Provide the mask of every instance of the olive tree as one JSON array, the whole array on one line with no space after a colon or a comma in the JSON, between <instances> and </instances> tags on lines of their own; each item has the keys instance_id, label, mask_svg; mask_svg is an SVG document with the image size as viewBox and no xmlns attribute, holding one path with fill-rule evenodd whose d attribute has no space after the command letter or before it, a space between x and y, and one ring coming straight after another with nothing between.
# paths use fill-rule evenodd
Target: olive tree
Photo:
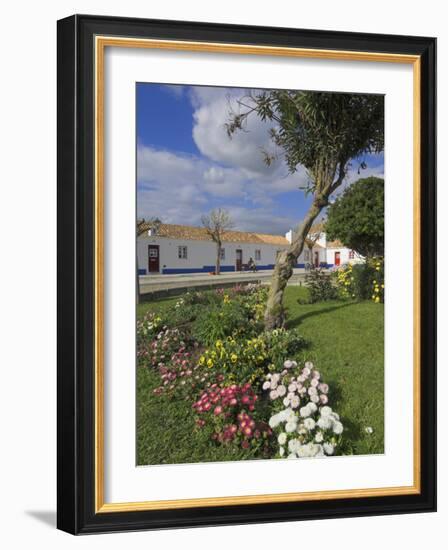
<instances>
[{"instance_id":1,"label":"olive tree","mask_svg":"<svg viewBox=\"0 0 448 550\"><path fill-rule=\"evenodd\" d=\"M329 198L343 183L351 161L364 153L382 151L384 143L384 96L319 92L275 90L256 90L238 99L237 108L230 109L230 118L226 126L230 139L237 131L247 130L246 124L249 116L257 116L269 123L269 135L278 153L263 152L265 161L269 166L276 157L283 156L290 173L295 173L301 165L307 170L308 180L302 191L312 196L312 202L289 247L278 255L271 282L265 314L265 325L268 330L284 325L283 294L296 262L304 247L306 238L314 221L329 203Z\"/></svg>"}]
</instances>

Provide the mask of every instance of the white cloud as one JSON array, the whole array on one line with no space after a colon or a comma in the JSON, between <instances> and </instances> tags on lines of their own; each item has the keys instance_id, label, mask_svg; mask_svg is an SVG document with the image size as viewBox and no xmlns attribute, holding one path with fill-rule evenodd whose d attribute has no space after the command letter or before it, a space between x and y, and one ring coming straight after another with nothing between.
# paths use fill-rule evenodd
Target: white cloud
<instances>
[{"instance_id":1,"label":"white cloud","mask_svg":"<svg viewBox=\"0 0 448 550\"><path fill-rule=\"evenodd\" d=\"M245 170L220 166L206 159L190 155L177 154L169 151L162 151L139 145L137 153L138 215L146 218L156 216L166 223L177 223L193 225L199 225L202 215L215 207L221 206L228 209L234 218L237 228L243 230L254 230L282 234L290 223L280 212L275 212L278 207L275 196L284 192L297 189L301 181L301 175L290 175L273 179L267 176L260 176L256 178L248 177Z\"/></svg>"},{"instance_id":2,"label":"white cloud","mask_svg":"<svg viewBox=\"0 0 448 550\"><path fill-rule=\"evenodd\" d=\"M230 140L226 130L225 123L229 121L231 109L239 113L239 106L237 102L247 91L243 90L203 87L196 87L192 89L191 98L194 110L193 138L198 148L202 154L211 160L225 165L243 170L249 178L261 175L273 177L287 170L281 160L276 160L270 167L264 162L263 151L274 152L274 148L268 132L273 124L265 122L255 115L249 117L244 131L236 132Z\"/></svg>"}]
</instances>

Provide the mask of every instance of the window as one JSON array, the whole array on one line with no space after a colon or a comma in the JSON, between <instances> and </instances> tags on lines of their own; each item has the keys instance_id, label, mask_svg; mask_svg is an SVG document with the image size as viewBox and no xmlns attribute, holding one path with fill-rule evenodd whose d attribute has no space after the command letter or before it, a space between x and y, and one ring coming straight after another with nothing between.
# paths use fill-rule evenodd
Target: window
<instances>
[{"instance_id":1,"label":"window","mask_svg":"<svg viewBox=\"0 0 448 550\"><path fill-rule=\"evenodd\" d=\"M350 250L349 253L349 259L354 259L355 255L355 254L354 250Z\"/></svg>"},{"instance_id":2,"label":"window","mask_svg":"<svg viewBox=\"0 0 448 550\"><path fill-rule=\"evenodd\" d=\"M304 261L309 261L310 259L310 255L309 250L305 250L304 253Z\"/></svg>"},{"instance_id":3,"label":"window","mask_svg":"<svg viewBox=\"0 0 448 550\"><path fill-rule=\"evenodd\" d=\"M187 259L187 246L179 246L178 249L178 258L181 259Z\"/></svg>"},{"instance_id":4,"label":"window","mask_svg":"<svg viewBox=\"0 0 448 550\"><path fill-rule=\"evenodd\" d=\"M220 259L223 260L225 259L225 248L221 248L220 251Z\"/></svg>"},{"instance_id":5,"label":"window","mask_svg":"<svg viewBox=\"0 0 448 550\"><path fill-rule=\"evenodd\" d=\"M256 251L255 249L255 259L256 261L260 261L261 259L261 250L257 249Z\"/></svg>"}]
</instances>

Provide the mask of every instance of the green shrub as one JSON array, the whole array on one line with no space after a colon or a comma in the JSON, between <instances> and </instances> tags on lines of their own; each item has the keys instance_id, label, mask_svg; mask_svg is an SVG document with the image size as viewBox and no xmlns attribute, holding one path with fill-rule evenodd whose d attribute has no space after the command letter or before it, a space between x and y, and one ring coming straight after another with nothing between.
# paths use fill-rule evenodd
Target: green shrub
<instances>
[{"instance_id":1,"label":"green shrub","mask_svg":"<svg viewBox=\"0 0 448 550\"><path fill-rule=\"evenodd\" d=\"M331 275L327 274L321 269L314 269L305 275L305 283L309 291L309 296L308 303L314 303L324 301L334 300L338 297L338 293L333 283Z\"/></svg>"},{"instance_id":2,"label":"green shrub","mask_svg":"<svg viewBox=\"0 0 448 550\"><path fill-rule=\"evenodd\" d=\"M255 338L235 338L229 337L225 339L218 339L211 344L209 348L203 352L199 359L199 365L214 370L224 376L225 383L239 383L248 382L252 383L257 382L263 378L267 366L270 360L265 342L261 337Z\"/></svg>"},{"instance_id":3,"label":"green shrub","mask_svg":"<svg viewBox=\"0 0 448 550\"><path fill-rule=\"evenodd\" d=\"M306 346L306 342L296 329L288 330L282 328L265 332L260 336L265 343L268 356L273 367L279 370L282 370L284 361L293 357Z\"/></svg>"},{"instance_id":4,"label":"green shrub","mask_svg":"<svg viewBox=\"0 0 448 550\"><path fill-rule=\"evenodd\" d=\"M220 307L214 307L202 308L192 327L192 334L194 338L202 344L208 346L213 344L218 340L222 340L228 337L248 337L254 335L259 327L256 321L248 318L246 308L238 301L230 301L222 303Z\"/></svg>"},{"instance_id":5,"label":"green shrub","mask_svg":"<svg viewBox=\"0 0 448 550\"><path fill-rule=\"evenodd\" d=\"M384 301L384 264L382 258L372 258L361 264L349 265L339 269L336 273L336 281L339 293L341 297L353 298L357 300L365 300L370 299L378 303Z\"/></svg>"}]
</instances>

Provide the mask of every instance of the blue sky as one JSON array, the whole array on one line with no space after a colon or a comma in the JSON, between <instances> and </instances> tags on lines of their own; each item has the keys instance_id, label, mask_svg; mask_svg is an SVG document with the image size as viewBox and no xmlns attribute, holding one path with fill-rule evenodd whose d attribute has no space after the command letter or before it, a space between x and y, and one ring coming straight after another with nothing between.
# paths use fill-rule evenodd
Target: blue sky
<instances>
[{"instance_id":1,"label":"blue sky","mask_svg":"<svg viewBox=\"0 0 448 550\"><path fill-rule=\"evenodd\" d=\"M310 201L299 188L307 181L306 171L301 168L294 174L289 174L283 161L279 159L270 168L263 163L262 149L273 150L268 134L269 124L261 121L255 116L249 120L246 132L241 132L229 140L224 125L228 118L229 108L245 93L243 89L137 83L137 216L148 218L156 215L165 223L200 225L201 216L217 206L229 211L238 230L283 234L298 223L308 209ZM354 162L346 183L371 175L384 176L384 159L382 154L363 157L368 167L358 175L358 162Z\"/></svg>"}]
</instances>

